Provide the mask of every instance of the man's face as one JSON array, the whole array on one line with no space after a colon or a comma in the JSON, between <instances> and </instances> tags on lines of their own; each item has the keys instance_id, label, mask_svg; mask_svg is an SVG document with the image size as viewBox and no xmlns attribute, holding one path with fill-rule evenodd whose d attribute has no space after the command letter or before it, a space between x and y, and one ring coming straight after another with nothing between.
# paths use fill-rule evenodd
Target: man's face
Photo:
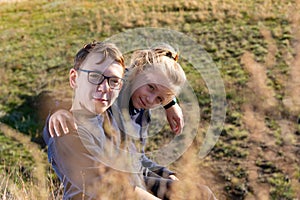
<instances>
[{"instance_id":1,"label":"man's face","mask_svg":"<svg viewBox=\"0 0 300 200\"><path fill-rule=\"evenodd\" d=\"M93 84L88 81L88 72L77 70L78 76L76 80L75 95L72 109L76 110L81 109L79 110L84 110L94 114L100 114L107 110L113 103L118 96L120 91L121 90L111 89L108 83L108 78L98 85ZM85 70L94 71L102 73L105 77L114 77L123 78L123 67L118 63L108 57L105 61L100 64L96 64L103 58L103 55L99 53L90 53L82 65L80 69Z\"/></svg>"}]
</instances>

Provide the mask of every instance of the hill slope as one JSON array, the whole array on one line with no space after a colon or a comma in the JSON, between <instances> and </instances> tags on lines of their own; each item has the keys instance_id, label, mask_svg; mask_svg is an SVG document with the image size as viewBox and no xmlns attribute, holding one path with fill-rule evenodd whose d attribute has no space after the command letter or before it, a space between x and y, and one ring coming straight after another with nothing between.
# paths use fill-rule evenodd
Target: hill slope
<instances>
[{"instance_id":1,"label":"hill slope","mask_svg":"<svg viewBox=\"0 0 300 200\"><path fill-rule=\"evenodd\" d=\"M88 1L84 2L62 1L34 1L0 2L0 58L0 91L0 121L19 131L14 137L18 137L21 133L44 148L40 135L45 117L53 102L47 102L50 96L65 101L70 101L70 90L67 84L67 73L72 63L73 56L80 46L93 40L101 40L128 29L139 27L162 27L179 31L193 38L208 52L219 69L225 85L227 101L227 116L221 136L213 150L206 158L201 160L189 155L195 153L193 148L186 152L183 157L171 165L191 188L196 175L199 182L208 185L220 199L299 199L300 189L300 72L300 4L298 0L270 1L245 1L239 0L187 1L179 0L170 2L148 1ZM201 110L201 122L199 132L205 132L209 124L210 116L210 97L204 82L183 62L189 80L197 96ZM20 156L14 148L11 153L6 153L5 145L12 144L20 146L22 142L16 142L1 128L0 147L1 156L0 169L5 181L16 159L21 169L26 169L33 164L28 162L26 156ZM196 150L202 139L199 134L194 143ZM149 149L155 149L155 141L150 141ZM0 194L2 198L11 194L1 190ZM155 140L164 141L164 138L159 137ZM24 178L25 184L32 181ZM186 163L190 163L188 169L185 169ZM172 137L169 132L164 137ZM33 163L38 161L31 157Z\"/></svg>"}]
</instances>

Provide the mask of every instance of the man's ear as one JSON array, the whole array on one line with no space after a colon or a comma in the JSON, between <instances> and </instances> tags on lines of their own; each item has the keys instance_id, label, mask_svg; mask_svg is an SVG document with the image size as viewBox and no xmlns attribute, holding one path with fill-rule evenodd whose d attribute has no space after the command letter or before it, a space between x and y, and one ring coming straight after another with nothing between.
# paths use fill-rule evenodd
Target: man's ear
<instances>
[{"instance_id":1,"label":"man's ear","mask_svg":"<svg viewBox=\"0 0 300 200\"><path fill-rule=\"evenodd\" d=\"M77 79L78 75L77 71L73 68L72 68L69 73L69 83L70 85L74 90L77 86Z\"/></svg>"}]
</instances>

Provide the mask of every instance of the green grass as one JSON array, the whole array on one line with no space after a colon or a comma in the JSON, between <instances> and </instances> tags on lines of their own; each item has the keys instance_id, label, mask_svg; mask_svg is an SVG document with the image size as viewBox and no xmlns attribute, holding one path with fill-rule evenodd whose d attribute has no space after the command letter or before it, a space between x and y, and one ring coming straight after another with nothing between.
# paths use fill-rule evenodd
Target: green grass
<instances>
[{"instance_id":1,"label":"green grass","mask_svg":"<svg viewBox=\"0 0 300 200\"><path fill-rule=\"evenodd\" d=\"M34 161L27 149L20 143L16 141L10 139L6 137L0 131L0 139L1 143L0 154L1 152L0 169L2 171L4 171L9 174L19 173L22 177L24 181L28 181L31 177L30 176L33 166ZM10 158L9 160L4 158Z\"/></svg>"},{"instance_id":2,"label":"green grass","mask_svg":"<svg viewBox=\"0 0 300 200\"><path fill-rule=\"evenodd\" d=\"M162 27L179 31L194 38L209 53L220 72L226 88L227 108L227 116L222 134L217 144L208 157L212 163L222 164L226 162L226 168L213 167L214 176L220 178L221 191L215 191L218 187L209 184L220 199L244 199L257 191L250 188L256 184L268 184L271 188L268 193L270 199L295 199L300 192L298 188L288 183L284 177L288 174L290 180L299 184L299 168L295 179L289 172L286 163L280 163L273 172L275 160L264 157L267 149L272 149L286 159L291 159L296 166L300 165L299 155L295 152L299 151L299 116L285 107L283 103L286 93L286 85L290 78L291 63L296 53L295 45L298 40L294 27L300 27L292 19L297 3L292 0L270 2L257 0L249 1L216 0L210 1L187 1L179 0L171 2L150 1L41 1L34 0L15 3L0 3L0 67L0 121L21 132L31 140L43 147L40 133L49 110L55 106L53 100L70 101L71 95L68 83L68 70L72 65L73 57L78 49L86 43L95 40L101 40L131 28L142 27ZM31 175L31 168L35 161L21 144L0 132L1 160L0 164L1 174L14 174L27 180ZM246 51L254 55L254 60L266 69L267 85L274 91L277 107L267 111L260 107L263 102L256 102L260 97L253 98L253 91L249 90L251 75L240 60ZM188 63L182 62L188 78L195 92L201 108L201 130L205 130L208 126L211 114L209 93L204 82L198 74L193 73L193 69ZM251 140L254 131L245 125L244 112L246 106L250 106L254 113L261 115L266 128L260 132L276 140L274 146L263 140L259 142ZM281 119L287 120L295 138L294 144L285 144L279 123ZM164 135L157 135L149 145L148 149L154 149L171 138L168 128L164 127ZM260 169L263 165L261 182L248 182L248 171L256 167ZM264 37L263 30L269 31L276 50L275 55L270 55L272 51L268 38ZM259 160L250 160L252 153L260 155ZM268 55L274 60L274 65L268 66ZM201 144L200 139L196 139L195 144Z\"/></svg>"}]
</instances>

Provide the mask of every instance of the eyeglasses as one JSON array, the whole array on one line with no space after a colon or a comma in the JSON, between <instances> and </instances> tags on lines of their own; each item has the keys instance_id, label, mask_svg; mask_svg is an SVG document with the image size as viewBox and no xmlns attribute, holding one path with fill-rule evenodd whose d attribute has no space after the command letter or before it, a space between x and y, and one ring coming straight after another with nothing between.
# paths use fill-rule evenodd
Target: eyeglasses
<instances>
[{"instance_id":1,"label":"eyeglasses","mask_svg":"<svg viewBox=\"0 0 300 200\"><path fill-rule=\"evenodd\" d=\"M96 85L100 85L105 79L107 79L109 87L112 89L119 90L121 87L123 81L125 81L121 78L115 77L110 77L106 76L99 72L95 71L80 69L79 67L78 71L80 71L88 73L88 81L92 84Z\"/></svg>"}]
</instances>

